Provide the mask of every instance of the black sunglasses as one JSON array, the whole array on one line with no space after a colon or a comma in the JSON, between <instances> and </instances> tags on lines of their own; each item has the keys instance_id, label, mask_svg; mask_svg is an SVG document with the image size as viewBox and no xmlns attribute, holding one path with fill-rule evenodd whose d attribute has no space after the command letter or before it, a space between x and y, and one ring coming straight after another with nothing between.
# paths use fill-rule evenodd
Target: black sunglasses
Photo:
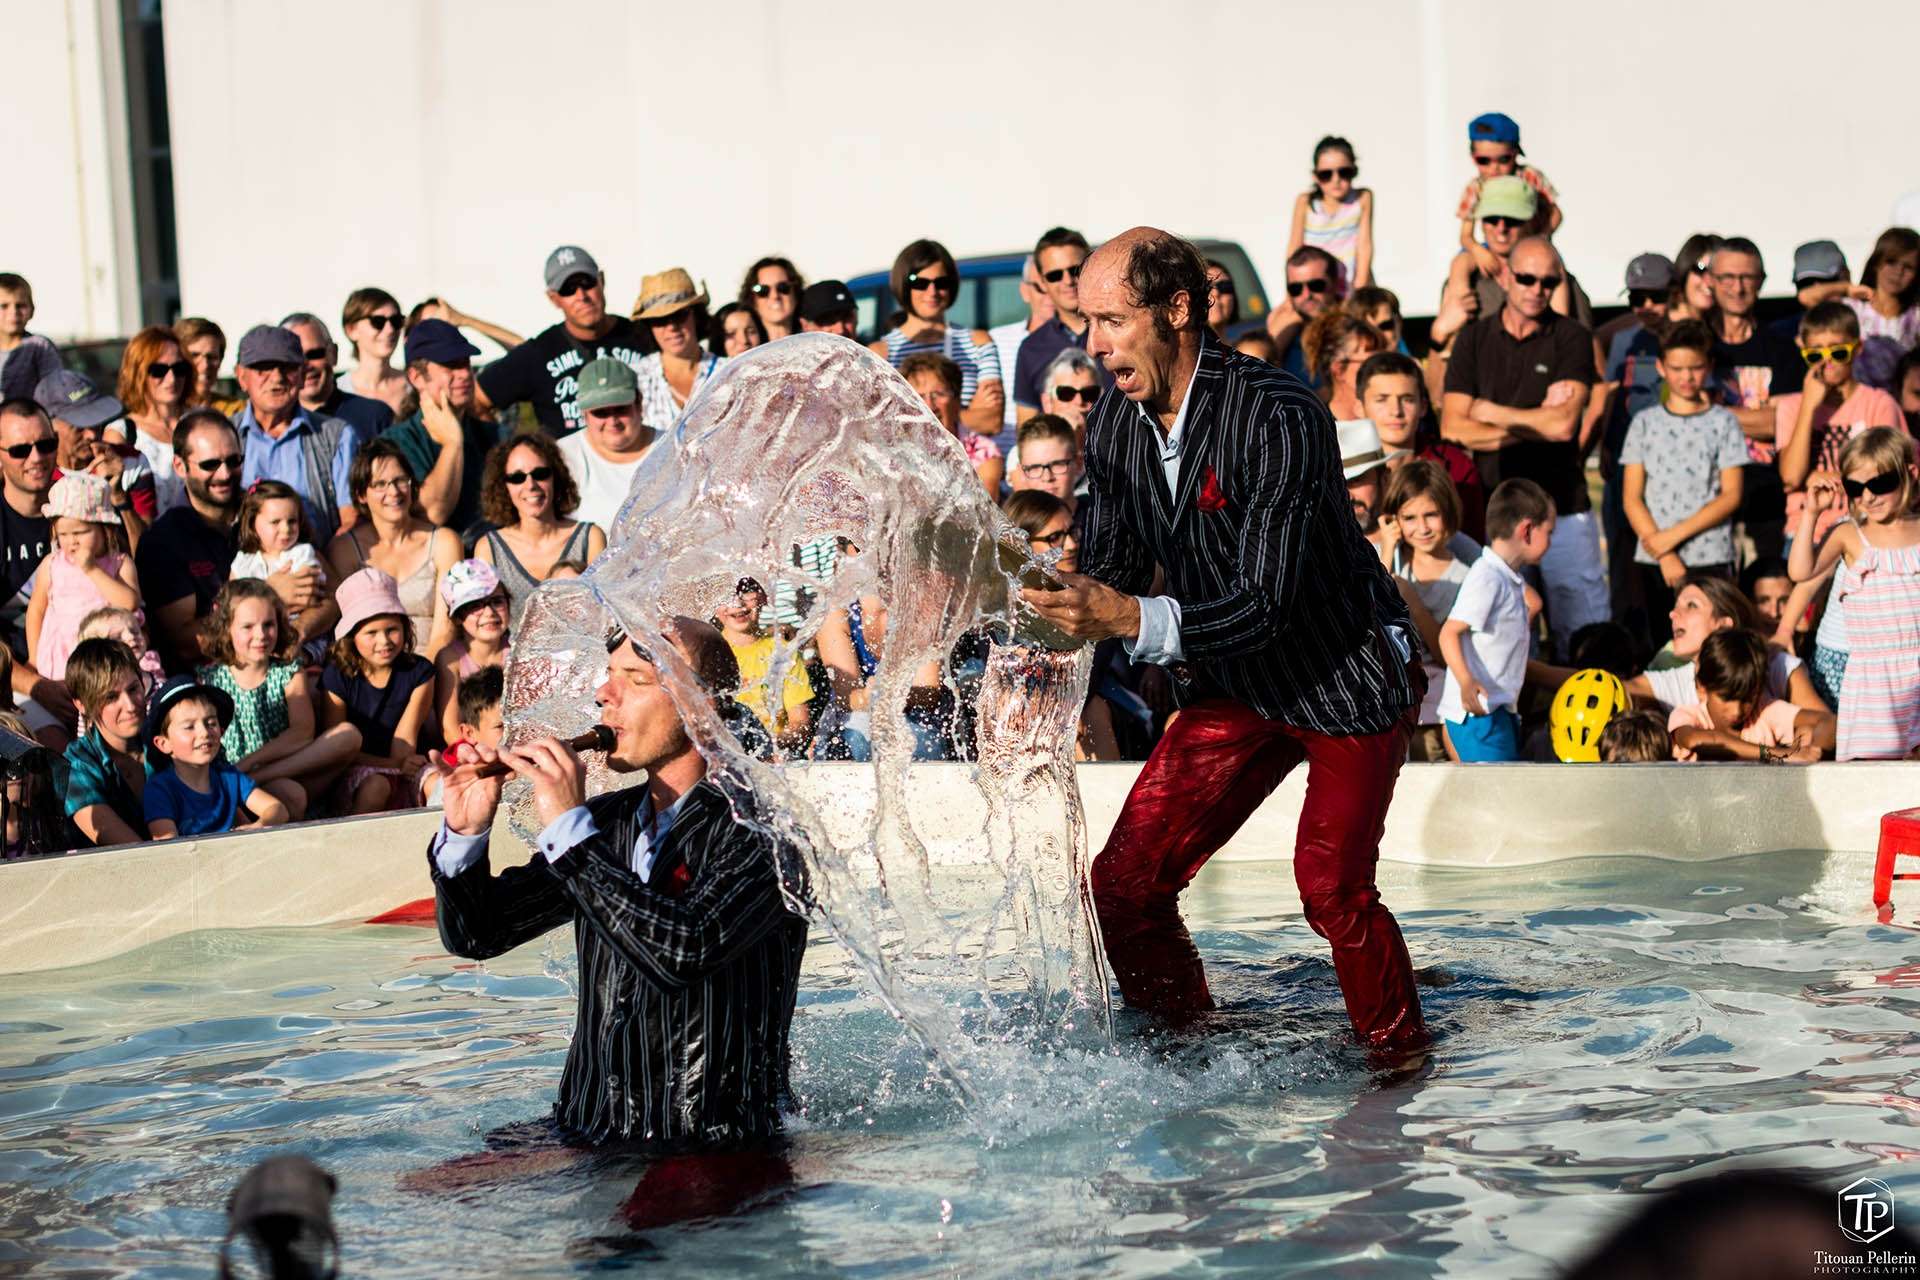
<instances>
[{"instance_id":1,"label":"black sunglasses","mask_svg":"<svg viewBox=\"0 0 1920 1280\"><path fill-rule=\"evenodd\" d=\"M1517 161L1517 154L1509 154L1492 156L1482 155L1476 155L1472 158L1478 167L1487 167L1499 163L1509 163Z\"/></svg>"},{"instance_id":2,"label":"black sunglasses","mask_svg":"<svg viewBox=\"0 0 1920 1280\"><path fill-rule=\"evenodd\" d=\"M1347 165L1334 168L1323 168L1314 170L1314 177L1321 182L1330 182L1337 177L1349 181L1356 177L1358 172L1357 165Z\"/></svg>"},{"instance_id":3,"label":"black sunglasses","mask_svg":"<svg viewBox=\"0 0 1920 1280\"><path fill-rule=\"evenodd\" d=\"M1043 279L1049 283L1058 283L1064 278L1070 276L1077 281L1081 276L1084 266L1084 262L1071 267L1054 269L1043 273Z\"/></svg>"},{"instance_id":4,"label":"black sunglasses","mask_svg":"<svg viewBox=\"0 0 1920 1280\"><path fill-rule=\"evenodd\" d=\"M1323 277L1318 277L1309 280L1288 282L1287 289L1289 296L1298 297L1305 293L1310 292L1317 294L1326 293L1329 287L1329 281Z\"/></svg>"},{"instance_id":5,"label":"black sunglasses","mask_svg":"<svg viewBox=\"0 0 1920 1280\"><path fill-rule=\"evenodd\" d=\"M57 438L53 436L45 436L30 442L6 446L6 453L16 460L24 460L34 452L44 456L53 455L57 449Z\"/></svg>"},{"instance_id":6,"label":"black sunglasses","mask_svg":"<svg viewBox=\"0 0 1920 1280\"><path fill-rule=\"evenodd\" d=\"M1081 401L1089 405L1093 404L1100 394L1099 387L1084 388L1062 385L1058 385L1053 388L1053 398L1060 403L1069 404Z\"/></svg>"},{"instance_id":7,"label":"black sunglasses","mask_svg":"<svg viewBox=\"0 0 1920 1280\"><path fill-rule=\"evenodd\" d=\"M311 362L327 361L330 355L325 347L303 349L303 356L306 361Z\"/></svg>"},{"instance_id":8,"label":"black sunglasses","mask_svg":"<svg viewBox=\"0 0 1920 1280\"><path fill-rule=\"evenodd\" d=\"M1521 228L1525 226L1529 220L1500 215L1489 215L1479 219L1483 224L1503 229Z\"/></svg>"},{"instance_id":9,"label":"black sunglasses","mask_svg":"<svg viewBox=\"0 0 1920 1280\"><path fill-rule=\"evenodd\" d=\"M194 368L191 363L183 360L172 362L151 362L147 369L147 375L151 380L160 381L171 375L185 381L191 380L194 376Z\"/></svg>"},{"instance_id":10,"label":"black sunglasses","mask_svg":"<svg viewBox=\"0 0 1920 1280\"><path fill-rule=\"evenodd\" d=\"M245 460L243 453L197 460L195 465L202 473L210 475L215 473L223 467L236 472L243 470Z\"/></svg>"},{"instance_id":11,"label":"black sunglasses","mask_svg":"<svg viewBox=\"0 0 1920 1280\"><path fill-rule=\"evenodd\" d=\"M1842 486L1849 500L1857 501L1866 493L1882 496L1890 495L1901 487L1903 476L1899 470L1890 470L1881 473L1864 482L1848 479L1842 479Z\"/></svg>"},{"instance_id":12,"label":"black sunglasses","mask_svg":"<svg viewBox=\"0 0 1920 1280\"><path fill-rule=\"evenodd\" d=\"M517 486L531 480L541 482L552 480L554 472L550 466L541 465L526 471L509 471L504 474L504 480L509 485Z\"/></svg>"},{"instance_id":13,"label":"black sunglasses","mask_svg":"<svg viewBox=\"0 0 1920 1280\"><path fill-rule=\"evenodd\" d=\"M1648 289L1629 289L1628 294L1628 300L1631 308L1638 308L1662 300L1665 292Z\"/></svg>"},{"instance_id":14,"label":"black sunglasses","mask_svg":"<svg viewBox=\"0 0 1920 1280\"><path fill-rule=\"evenodd\" d=\"M376 333L390 326L397 331L403 327L403 318L398 314L381 313L363 317L367 323Z\"/></svg>"},{"instance_id":15,"label":"black sunglasses","mask_svg":"<svg viewBox=\"0 0 1920 1280\"><path fill-rule=\"evenodd\" d=\"M571 297L580 292L591 289L597 286L598 280L594 277L583 274L577 274L566 279L556 292L562 297Z\"/></svg>"},{"instance_id":16,"label":"black sunglasses","mask_svg":"<svg viewBox=\"0 0 1920 1280\"><path fill-rule=\"evenodd\" d=\"M916 273L909 276L907 282L909 289L916 292L930 290L937 290L949 293L955 292L957 283L953 276L925 277Z\"/></svg>"},{"instance_id":17,"label":"black sunglasses","mask_svg":"<svg viewBox=\"0 0 1920 1280\"><path fill-rule=\"evenodd\" d=\"M783 281L771 285L758 283L751 286L751 293L757 297L765 297L771 294L783 297L791 296L794 291L792 283Z\"/></svg>"},{"instance_id":18,"label":"black sunglasses","mask_svg":"<svg viewBox=\"0 0 1920 1280\"><path fill-rule=\"evenodd\" d=\"M1211 282L1210 286L1215 293L1226 294L1233 294L1237 291L1231 279L1224 278Z\"/></svg>"},{"instance_id":19,"label":"black sunglasses","mask_svg":"<svg viewBox=\"0 0 1920 1280\"><path fill-rule=\"evenodd\" d=\"M1539 287L1544 291L1551 292L1557 289L1563 282L1564 278L1556 275L1541 276L1528 273L1514 272L1513 279L1516 284L1526 288Z\"/></svg>"}]
</instances>

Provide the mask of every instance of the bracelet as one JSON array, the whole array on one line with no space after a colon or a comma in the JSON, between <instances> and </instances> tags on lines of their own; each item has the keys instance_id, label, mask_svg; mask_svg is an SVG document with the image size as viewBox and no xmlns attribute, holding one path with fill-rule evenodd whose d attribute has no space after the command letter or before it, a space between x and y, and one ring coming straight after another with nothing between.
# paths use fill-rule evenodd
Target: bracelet
<instances>
[{"instance_id":1,"label":"bracelet","mask_svg":"<svg viewBox=\"0 0 1920 1280\"><path fill-rule=\"evenodd\" d=\"M1773 754L1771 747L1765 744L1759 744L1759 762L1763 764L1769 764L1774 763L1776 758Z\"/></svg>"}]
</instances>

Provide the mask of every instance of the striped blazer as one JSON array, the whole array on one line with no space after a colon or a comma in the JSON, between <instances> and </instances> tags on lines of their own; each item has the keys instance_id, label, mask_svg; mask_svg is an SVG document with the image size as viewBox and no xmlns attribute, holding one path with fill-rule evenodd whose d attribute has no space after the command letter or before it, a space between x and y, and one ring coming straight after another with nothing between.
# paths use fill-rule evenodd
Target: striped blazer
<instances>
[{"instance_id":1,"label":"striped blazer","mask_svg":"<svg viewBox=\"0 0 1920 1280\"><path fill-rule=\"evenodd\" d=\"M721 1146L775 1132L788 1087L789 1032L808 929L782 898L772 839L735 819L727 796L710 778L687 792L644 883L630 870L630 855L640 831L645 789L633 787L591 798L587 805L600 832L551 864L537 852L530 863L493 874L484 857L451 879L441 873L430 852L441 939L451 953L479 960L500 954L572 919L579 962L577 1017L554 1114L561 1128L594 1143L618 1139L675 1147Z\"/></svg>"},{"instance_id":2,"label":"striped blazer","mask_svg":"<svg viewBox=\"0 0 1920 1280\"><path fill-rule=\"evenodd\" d=\"M1385 731L1416 701L1407 670L1382 632L1389 624L1415 635L1404 602L1351 514L1333 421L1319 397L1293 376L1253 358L1227 351L1209 334L1204 336L1185 424L1177 494L1167 493L1159 427L1116 389L1106 392L1089 415L1086 446L1088 495L1084 502L1079 570L1133 596L1149 592L1156 563L1166 571L1166 592L1181 603L1182 701L1224 696L1241 702L1265 717L1336 737Z\"/></svg>"}]
</instances>

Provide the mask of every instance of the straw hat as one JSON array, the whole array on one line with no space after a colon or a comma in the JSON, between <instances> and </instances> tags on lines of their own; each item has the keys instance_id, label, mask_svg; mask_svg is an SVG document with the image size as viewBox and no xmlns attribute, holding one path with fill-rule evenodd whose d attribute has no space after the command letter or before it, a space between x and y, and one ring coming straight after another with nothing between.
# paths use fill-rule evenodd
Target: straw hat
<instances>
[{"instance_id":1,"label":"straw hat","mask_svg":"<svg viewBox=\"0 0 1920 1280\"><path fill-rule=\"evenodd\" d=\"M632 313L632 320L647 320L664 318L692 306L705 306L710 299L703 282L697 292L693 279L685 269L677 267L664 272L644 276Z\"/></svg>"}]
</instances>

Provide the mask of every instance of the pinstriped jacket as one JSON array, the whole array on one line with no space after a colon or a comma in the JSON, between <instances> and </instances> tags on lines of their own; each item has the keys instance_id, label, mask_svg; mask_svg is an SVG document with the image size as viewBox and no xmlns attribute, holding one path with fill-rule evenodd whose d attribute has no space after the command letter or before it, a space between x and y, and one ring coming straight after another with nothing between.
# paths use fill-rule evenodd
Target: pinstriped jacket
<instances>
[{"instance_id":1,"label":"pinstriped jacket","mask_svg":"<svg viewBox=\"0 0 1920 1280\"><path fill-rule=\"evenodd\" d=\"M634 787L592 798L587 805L600 832L550 864L542 856L494 875L483 857L454 878L443 876L430 852L440 935L449 952L476 960L500 954L572 919L579 961L578 1014L554 1113L561 1127L594 1142L622 1139L674 1147L723 1145L775 1132L788 1085L788 1038L808 924L782 900L771 838L737 821L721 788L708 779L687 792L644 883L630 869L629 857L640 831L646 790Z\"/></svg>"},{"instance_id":2,"label":"pinstriped jacket","mask_svg":"<svg viewBox=\"0 0 1920 1280\"><path fill-rule=\"evenodd\" d=\"M1167 493L1159 427L1133 402L1111 389L1097 403L1088 420L1080 571L1131 595L1148 593L1156 563L1166 570L1166 592L1180 602L1180 640L1190 685L1183 700L1222 696L1242 702L1265 717L1336 737L1385 731L1417 701L1406 670L1382 632L1389 624L1415 635L1404 602L1351 514L1333 421L1320 398L1296 378L1251 357L1228 351L1208 333L1203 339L1184 429L1176 495Z\"/></svg>"}]
</instances>

